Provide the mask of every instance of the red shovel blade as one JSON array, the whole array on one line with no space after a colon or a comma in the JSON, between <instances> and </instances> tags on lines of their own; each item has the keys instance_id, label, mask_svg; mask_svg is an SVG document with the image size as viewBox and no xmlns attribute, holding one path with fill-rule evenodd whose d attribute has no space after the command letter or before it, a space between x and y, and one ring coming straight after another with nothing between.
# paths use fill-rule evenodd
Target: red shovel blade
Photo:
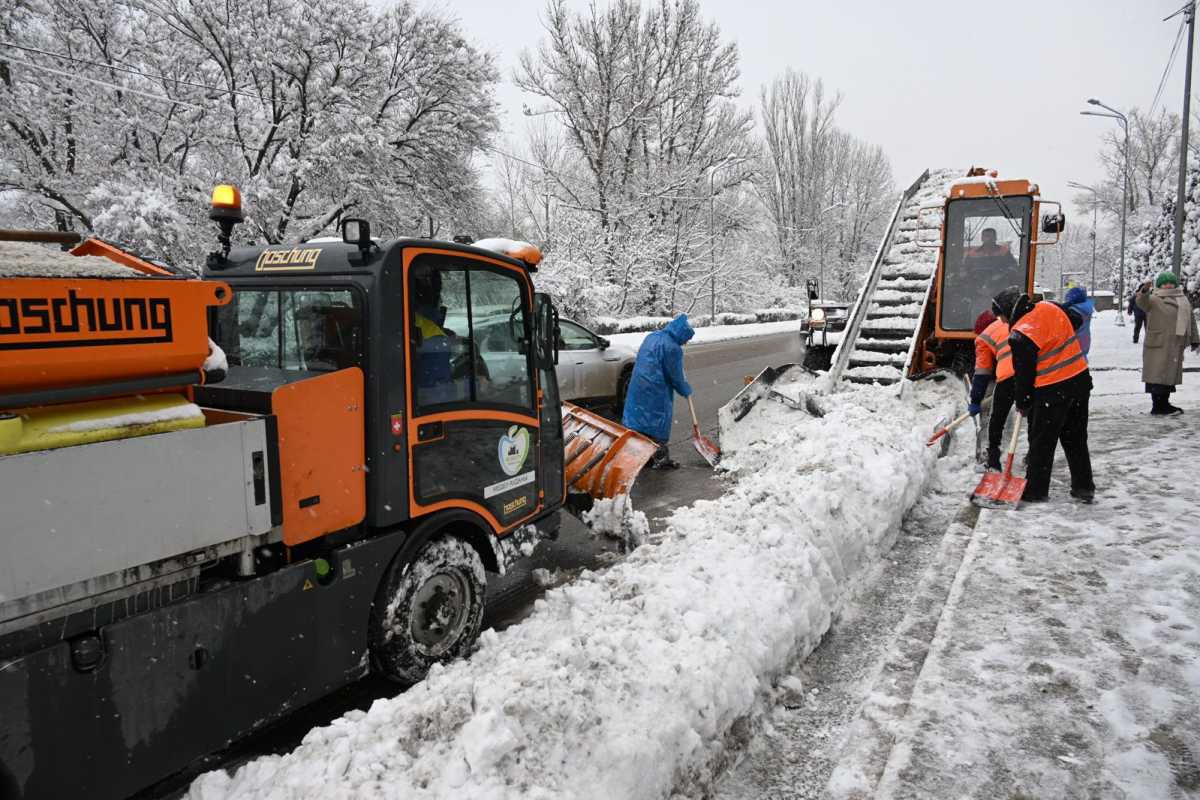
<instances>
[{"instance_id":1,"label":"red shovel blade","mask_svg":"<svg viewBox=\"0 0 1200 800\"><path fill-rule=\"evenodd\" d=\"M1018 506L1026 485L1026 479L1007 472L988 472L983 477L974 491L972 501L975 505L991 508L998 508L1008 506Z\"/></svg>"},{"instance_id":2,"label":"red shovel blade","mask_svg":"<svg viewBox=\"0 0 1200 800\"><path fill-rule=\"evenodd\" d=\"M706 462L712 467L716 467L719 461L721 453L719 447L709 439L701 434L698 427L694 425L693 430L692 444L695 449Z\"/></svg>"}]
</instances>

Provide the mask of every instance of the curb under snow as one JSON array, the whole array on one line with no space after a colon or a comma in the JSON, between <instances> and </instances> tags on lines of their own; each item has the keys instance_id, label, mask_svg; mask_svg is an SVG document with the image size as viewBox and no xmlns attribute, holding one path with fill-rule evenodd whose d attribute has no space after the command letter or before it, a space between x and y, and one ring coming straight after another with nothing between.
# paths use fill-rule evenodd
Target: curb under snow
<instances>
[{"instance_id":1,"label":"curb under snow","mask_svg":"<svg viewBox=\"0 0 1200 800\"><path fill-rule=\"evenodd\" d=\"M676 511L661 542L642 547L603 573L585 573L572 584L550 591L527 620L501 633L486 631L471 658L434 671L425 681L396 698L384 699L311 732L292 754L259 758L232 773L210 772L193 782L189 798L485 798L659 798L708 780L708 771L734 723L752 713L757 696L795 659L804 657L817 645L856 579L888 548L903 516L921 494L936 456L923 442L951 403L935 391L899 402L892 391L868 386L825 398L828 414L821 420L764 400L738 427L728 463L739 477L723 497Z\"/></svg>"}]
</instances>

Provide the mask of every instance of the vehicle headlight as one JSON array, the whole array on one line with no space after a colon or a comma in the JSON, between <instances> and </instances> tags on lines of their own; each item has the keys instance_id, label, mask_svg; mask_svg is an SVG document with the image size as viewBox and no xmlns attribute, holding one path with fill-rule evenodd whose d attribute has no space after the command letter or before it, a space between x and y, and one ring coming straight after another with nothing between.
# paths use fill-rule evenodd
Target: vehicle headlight
<instances>
[{"instance_id":1,"label":"vehicle headlight","mask_svg":"<svg viewBox=\"0 0 1200 800\"><path fill-rule=\"evenodd\" d=\"M818 328L823 326L826 319L826 315L824 310L819 308L812 311L809 319L810 327Z\"/></svg>"}]
</instances>

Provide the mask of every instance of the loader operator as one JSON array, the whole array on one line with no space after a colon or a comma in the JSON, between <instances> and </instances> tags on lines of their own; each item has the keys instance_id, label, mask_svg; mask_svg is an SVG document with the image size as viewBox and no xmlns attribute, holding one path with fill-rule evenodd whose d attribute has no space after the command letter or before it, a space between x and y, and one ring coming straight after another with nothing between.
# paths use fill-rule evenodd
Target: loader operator
<instances>
[{"instance_id":1,"label":"loader operator","mask_svg":"<svg viewBox=\"0 0 1200 800\"><path fill-rule=\"evenodd\" d=\"M994 298L994 310L1010 327L1009 343L1014 371L1014 401L1018 411L1029 419L1029 448L1026 477L1027 483L1022 498L1026 502L1041 502L1047 499L1055 450L1061 442L1071 476L1071 496L1089 504L1093 501L1095 489L1087 441L1088 406L1092 382L1086 359L1075 333L1082 321L1073 313L1049 301L1034 303L1016 286L1003 290Z\"/></svg>"},{"instance_id":2,"label":"loader operator","mask_svg":"<svg viewBox=\"0 0 1200 800\"><path fill-rule=\"evenodd\" d=\"M994 379L995 383L988 426L988 442L986 454L986 469L1000 471L1000 443L1006 423L1014 401L1014 371L1009 342L1009 326L998 314L977 336L975 342L976 359L969 404L967 409L973 417L980 413L984 395Z\"/></svg>"},{"instance_id":3,"label":"loader operator","mask_svg":"<svg viewBox=\"0 0 1200 800\"><path fill-rule=\"evenodd\" d=\"M1008 246L997 244L997 231L991 227L981 230L981 245L967 250L966 257L971 258L987 257L998 258L1005 258L1005 266L1011 266L1015 261Z\"/></svg>"}]
</instances>

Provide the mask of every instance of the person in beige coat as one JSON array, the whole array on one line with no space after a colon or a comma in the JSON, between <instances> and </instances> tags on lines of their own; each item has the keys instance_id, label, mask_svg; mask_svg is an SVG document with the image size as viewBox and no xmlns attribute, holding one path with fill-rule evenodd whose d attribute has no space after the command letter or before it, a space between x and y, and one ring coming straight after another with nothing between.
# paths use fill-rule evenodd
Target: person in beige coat
<instances>
[{"instance_id":1,"label":"person in beige coat","mask_svg":"<svg viewBox=\"0 0 1200 800\"><path fill-rule=\"evenodd\" d=\"M1149 281L1142 285L1135 296L1136 305L1146 312L1146 332L1143 348L1142 378L1153 401L1151 414L1159 416L1181 414L1183 410L1170 404L1169 397L1176 386L1182 383L1184 349L1190 347L1194 353L1200 350L1200 336L1190 302L1180 287L1177 276L1170 272L1163 272L1157 276L1152 290Z\"/></svg>"}]
</instances>

